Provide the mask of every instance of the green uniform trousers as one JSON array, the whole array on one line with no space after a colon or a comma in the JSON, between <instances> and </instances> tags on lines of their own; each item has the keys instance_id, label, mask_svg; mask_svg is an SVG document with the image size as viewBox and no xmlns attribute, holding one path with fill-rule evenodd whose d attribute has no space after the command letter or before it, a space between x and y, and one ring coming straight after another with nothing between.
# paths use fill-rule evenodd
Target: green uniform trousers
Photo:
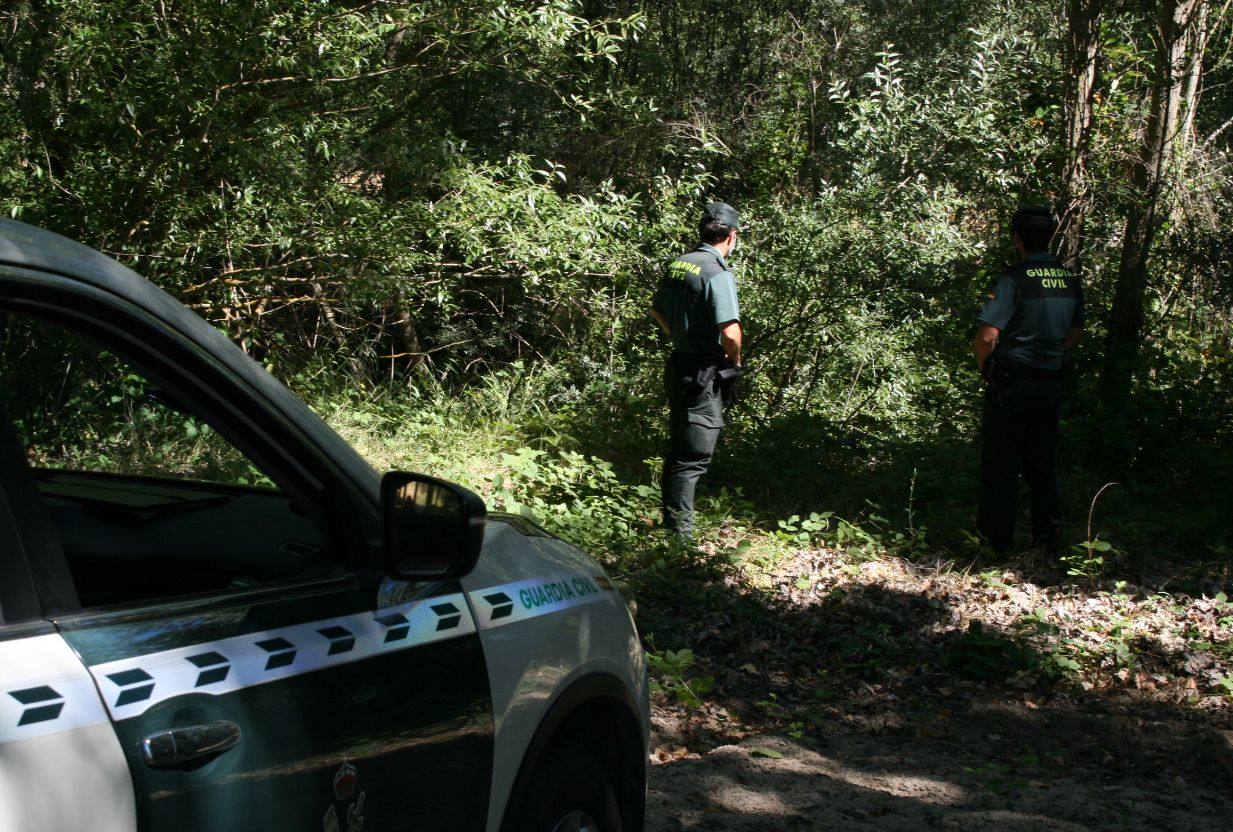
<instances>
[{"instance_id":1,"label":"green uniform trousers","mask_svg":"<svg viewBox=\"0 0 1233 832\"><path fill-rule=\"evenodd\" d=\"M720 431L724 423L722 401L717 378L719 363L717 359L685 353L675 353L668 359L665 375L665 385L669 408L669 444L661 480L663 524L670 531L686 537L691 536L694 526L694 501L697 483L709 467Z\"/></svg>"},{"instance_id":2,"label":"green uniform trousers","mask_svg":"<svg viewBox=\"0 0 1233 832\"><path fill-rule=\"evenodd\" d=\"M991 547L999 551L1011 546L1017 518L1018 480L1021 471L1030 490L1033 544L1056 550L1062 521L1055 460L1059 437L1059 415L1061 400L1061 380L1055 375L1025 371L1025 375L1004 375L987 390L982 422L981 489L978 519L979 530Z\"/></svg>"}]
</instances>

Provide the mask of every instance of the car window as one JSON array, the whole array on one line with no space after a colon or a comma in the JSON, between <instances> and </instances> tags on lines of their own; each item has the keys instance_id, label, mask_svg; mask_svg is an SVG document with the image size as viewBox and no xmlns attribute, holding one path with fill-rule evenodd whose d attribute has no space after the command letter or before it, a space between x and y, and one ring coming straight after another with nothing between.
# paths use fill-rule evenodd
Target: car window
<instances>
[{"instance_id":1,"label":"car window","mask_svg":"<svg viewBox=\"0 0 1233 832\"><path fill-rule=\"evenodd\" d=\"M0 314L0 397L26 447L29 461L36 468L178 478L239 485L273 486L271 481L206 423L176 406L166 394L114 354L91 340L58 324L25 316Z\"/></svg>"},{"instance_id":2,"label":"car window","mask_svg":"<svg viewBox=\"0 0 1233 832\"><path fill-rule=\"evenodd\" d=\"M313 506L299 504L273 486L275 481L188 407L176 402L136 366L85 335L57 323L0 310L0 404L9 415L58 538L83 607L99 607L144 603L186 595L243 589L268 583L329 575L340 571Z\"/></svg>"}]
</instances>

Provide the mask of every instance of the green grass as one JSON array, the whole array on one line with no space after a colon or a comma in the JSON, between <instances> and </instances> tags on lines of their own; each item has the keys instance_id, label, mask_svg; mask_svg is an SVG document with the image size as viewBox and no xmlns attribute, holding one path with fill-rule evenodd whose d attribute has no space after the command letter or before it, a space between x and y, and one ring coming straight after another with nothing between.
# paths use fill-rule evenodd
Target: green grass
<instances>
[{"instance_id":1,"label":"green grass","mask_svg":"<svg viewBox=\"0 0 1233 832\"><path fill-rule=\"evenodd\" d=\"M613 387L590 390L584 397L551 371L512 367L460 392L431 387L386 387L361 395L340 389L313 398L316 409L379 469L410 469L458 481L481 493L495 509L525 513L613 564L634 570L663 556L656 529L662 409L653 395L626 395ZM1005 563L981 548L974 535L978 453L974 428L955 425L919 438L891 435L885 430L846 431L824 419L787 415L767 422L737 410L724 433L715 461L699 490L699 536L702 542L761 554L809 545L839 546L867 557L891 555L930 564L939 560L985 568ZM1219 488L1189 488L1187 480L1203 475L1216 482L1226 461L1220 449L1182 448L1176 459L1159 453L1151 476L1139 475L1106 490L1087 524L1092 498L1111 474L1093 451L1094 416L1069 420L1059 459L1068 516L1066 561L1034 558L1035 577L1059 586L1125 579L1135 584L1187 591L1228 584L1233 532L1225 510L1231 497ZM1101 544L1078 551L1089 538Z\"/></svg>"}]
</instances>

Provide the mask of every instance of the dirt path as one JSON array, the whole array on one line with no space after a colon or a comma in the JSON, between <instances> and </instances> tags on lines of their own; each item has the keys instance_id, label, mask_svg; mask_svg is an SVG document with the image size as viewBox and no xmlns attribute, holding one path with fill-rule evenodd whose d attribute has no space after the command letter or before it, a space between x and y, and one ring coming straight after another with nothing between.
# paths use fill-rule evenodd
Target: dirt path
<instances>
[{"instance_id":1,"label":"dirt path","mask_svg":"<svg viewBox=\"0 0 1233 832\"><path fill-rule=\"evenodd\" d=\"M658 832L685 830L912 830L949 829L1022 831L1141 830L1180 832L1231 828L1233 815L1233 732L1196 724L995 704L969 707L963 714L914 718L881 735L843 727L797 740L781 735L756 735L706 753L652 766L648 830Z\"/></svg>"},{"instance_id":2,"label":"dirt path","mask_svg":"<svg viewBox=\"0 0 1233 832\"><path fill-rule=\"evenodd\" d=\"M639 623L653 653L655 735L648 830L808 830L1102 830L1168 832L1233 830L1233 604L1220 587L1187 593L1114 581L1077 581L1056 563L1031 560L980 570L835 549L817 548L726 556L720 548L643 584L645 602Z\"/></svg>"}]
</instances>

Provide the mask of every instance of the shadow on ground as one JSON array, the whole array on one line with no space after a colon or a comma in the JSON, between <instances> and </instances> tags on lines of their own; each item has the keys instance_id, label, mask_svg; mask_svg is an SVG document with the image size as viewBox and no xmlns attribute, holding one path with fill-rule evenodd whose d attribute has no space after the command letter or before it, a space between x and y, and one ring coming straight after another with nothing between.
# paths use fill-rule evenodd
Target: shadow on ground
<instances>
[{"instance_id":1,"label":"shadow on ground","mask_svg":"<svg viewBox=\"0 0 1233 832\"><path fill-rule=\"evenodd\" d=\"M783 736L749 738L737 746L724 746L700 758L659 765L652 769L648 830L655 832L682 830L910 830L933 829L994 830L1166 830L1184 832L1214 829L1233 811L1229 782L1233 775L1231 734L1184 724L993 704L972 706L960 712L915 721L896 732L870 736L841 726L818 737L796 740Z\"/></svg>"},{"instance_id":2,"label":"shadow on ground","mask_svg":"<svg viewBox=\"0 0 1233 832\"><path fill-rule=\"evenodd\" d=\"M1233 807L1233 720L1228 710L1201 711L1172 695L1154 695L1125 685L1088 689L1065 675L1055 656L1034 646L1037 623L1030 614L997 624L970 619L961 609L960 599L943 591L904 592L874 583L846 583L802 602L782 580L758 589L736 584L720 558L699 558L640 581L640 628L658 649L689 646L699 658L691 673L715 677L703 708L665 707L656 714L657 745L700 753L653 768L654 829L842 829L1170 830L1207 829ZM1156 648L1160 672L1196 675L1188 660Z\"/></svg>"},{"instance_id":3,"label":"shadow on ground","mask_svg":"<svg viewBox=\"0 0 1233 832\"><path fill-rule=\"evenodd\" d=\"M716 510L726 505L732 524L770 528L792 514L832 511L883 537L867 561L818 548L796 551L788 568L770 559L741 574L716 540L719 510L710 512L708 553L649 551L614 566L629 577L639 598L639 627L654 651L689 648L698 656L681 681L706 690L699 705L672 703L673 679L663 679L654 738L672 760L652 769L652 832L682 829L763 829L1208 830L1233 810L1233 719L1227 703L1213 705L1212 674L1230 674L1227 632L1221 658L1176 650L1153 636L1127 641L1127 657L1079 656L1093 664L1077 674L1073 655L1051 649L1032 607L1002 602L998 615L983 615L981 598L955 596L947 571L1015 569L1016 579L1076 602L1107 600L1117 578L1152 593L1166 587L1195 597L1233 588L1227 552L1233 551L1233 495L1229 453L1218 444L1140 438L1134 459L1117 459L1096 415L1080 414L1067 423L1060 461L1072 543L1083 539L1091 495L1116 475L1123 484L1109 491L1095 512L1092 532L1129 554L1108 554L1103 600L1093 581L1077 579L1055 560L1034 556L993 556L969 542L978 482L975 426L934 430L926 439L892 435L858 416L840 425L804 413L782 413L756 423L735 417L699 494ZM579 450L614 461L627 479L639 480L643 460L659 450L646 413L633 419L625 402L577 437ZM916 576L895 586L853 576L891 562ZM1103 608L1092 620L1098 640L1111 628ZM741 490L741 500L713 501L722 488Z\"/></svg>"}]
</instances>

